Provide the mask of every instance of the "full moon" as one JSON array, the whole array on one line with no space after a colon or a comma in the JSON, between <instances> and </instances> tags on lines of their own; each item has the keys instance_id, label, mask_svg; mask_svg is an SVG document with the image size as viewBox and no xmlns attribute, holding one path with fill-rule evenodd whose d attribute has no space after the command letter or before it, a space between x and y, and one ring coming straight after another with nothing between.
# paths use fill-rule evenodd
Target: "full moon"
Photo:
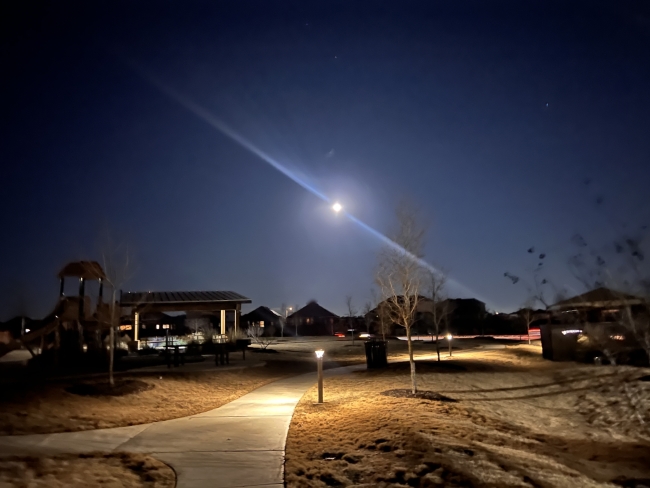
<instances>
[{"instance_id":1,"label":"full moon","mask_svg":"<svg viewBox=\"0 0 650 488\"><path fill-rule=\"evenodd\" d=\"M339 212L341 211L343 207L342 206L340 203L336 202L332 207L333 210L338 213Z\"/></svg>"}]
</instances>

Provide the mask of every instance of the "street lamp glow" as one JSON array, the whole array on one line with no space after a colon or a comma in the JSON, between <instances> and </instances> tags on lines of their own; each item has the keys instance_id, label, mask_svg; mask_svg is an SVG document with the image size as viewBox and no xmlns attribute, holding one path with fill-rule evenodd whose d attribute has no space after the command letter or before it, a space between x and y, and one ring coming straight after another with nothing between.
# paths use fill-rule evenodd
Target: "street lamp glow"
<instances>
[{"instance_id":1,"label":"street lamp glow","mask_svg":"<svg viewBox=\"0 0 650 488\"><path fill-rule=\"evenodd\" d=\"M324 354L324 350L316 350L315 352L317 359L321 359L322 358Z\"/></svg>"},{"instance_id":2,"label":"street lamp glow","mask_svg":"<svg viewBox=\"0 0 650 488\"><path fill-rule=\"evenodd\" d=\"M446 338L447 340L451 340L453 338L452 334L447 334Z\"/></svg>"},{"instance_id":3,"label":"street lamp glow","mask_svg":"<svg viewBox=\"0 0 650 488\"><path fill-rule=\"evenodd\" d=\"M340 203L337 202L333 204L332 209L337 213L341 211L343 207L342 206Z\"/></svg>"}]
</instances>

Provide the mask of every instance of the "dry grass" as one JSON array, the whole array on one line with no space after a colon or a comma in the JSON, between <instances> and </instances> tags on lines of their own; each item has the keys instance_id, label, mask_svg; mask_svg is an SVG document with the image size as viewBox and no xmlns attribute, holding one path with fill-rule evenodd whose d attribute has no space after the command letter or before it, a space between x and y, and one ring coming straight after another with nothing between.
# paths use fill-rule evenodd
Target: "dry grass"
<instances>
[{"instance_id":1,"label":"dry grass","mask_svg":"<svg viewBox=\"0 0 650 488\"><path fill-rule=\"evenodd\" d=\"M85 487L100 486L108 488L114 487L137 488L174 488L176 481L175 473L169 466L149 456L141 454L119 453L108 454L94 453L85 455L61 455L53 457L32 457L6 458L0 460L0 488L42 488Z\"/></svg>"},{"instance_id":2,"label":"dry grass","mask_svg":"<svg viewBox=\"0 0 650 488\"><path fill-rule=\"evenodd\" d=\"M118 397L99 397L75 395L66 391L71 383L57 383L10 387L4 386L0 396L0 435L64 432L133 425L159 421L195 414L219 407L265 384L287 375L281 368L268 368L258 367L244 370L184 373L178 372L143 374L123 377L136 378L152 386L149 390Z\"/></svg>"},{"instance_id":3,"label":"dry grass","mask_svg":"<svg viewBox=\"0 0 650 488\"><path fill-rule=\"evenodd\" d=\"M440 363L431 362L418 364L420 388L435 391L458 401L453 403L380 395L383 391L409 387L408 364L397 364L385 371L366 371L325 380L325 405L316 405L316 392L313 388L305 395L294 414L287 443L286 478L289 487L353 486L358 487L431 487L435 486L518 487L584 487L611 486L608 482L638 479L650 487L649 443L623 435L615 437L591 424L577 409L585 392L596 390L614 379L618 381L632 373L612 373L611 369L552 363L540 360L538 349L522 346L501 351L469 352ZM625 486L638 486L634 481Z\"/></svg>"}]
</instances>

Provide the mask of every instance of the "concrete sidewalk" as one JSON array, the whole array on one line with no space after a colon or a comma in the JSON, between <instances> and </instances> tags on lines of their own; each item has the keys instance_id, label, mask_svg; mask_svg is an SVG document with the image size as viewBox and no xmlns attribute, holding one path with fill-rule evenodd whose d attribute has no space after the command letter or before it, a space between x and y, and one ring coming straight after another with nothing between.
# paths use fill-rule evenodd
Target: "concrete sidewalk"
<instances>
[{"instance_id":1,"label":"concrete sidewalk","mask_svg":"<svg viewBox=\"0 0 650 488\"><path fill-rule=\"evenodd\" d=\"M225 488L261 486L279 488L284 486L284 455L287 434L295 406L308 388L314 384L317 375L311 373L273 382L216 409L193 416L150 424L126 427L67 433L0 437L0 456L17 455L122 451L148 453L172 466L177 473L177 488ZM326 376L345 374L366 366L358 365L325 371Z\"/></svg>"}]
</instances>

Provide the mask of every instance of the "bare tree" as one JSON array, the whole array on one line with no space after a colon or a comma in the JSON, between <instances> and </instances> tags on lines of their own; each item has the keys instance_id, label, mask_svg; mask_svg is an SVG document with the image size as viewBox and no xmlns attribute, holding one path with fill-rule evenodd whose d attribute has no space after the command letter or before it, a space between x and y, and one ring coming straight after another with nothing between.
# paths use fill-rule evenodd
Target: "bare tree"
<instances>
[{"instance_id":1,"label":"bare tree","mask_svg":"<svg viewBox=\"0 0 650 488\"><path fill-rule=\"evenodd\" d=\"M396 214L397 222L397 228L392 237L391 242L380 251L376 276L376 282L384 299L383 304L390 321L404 328L406 332L410 366L412 393L417 393L417 384L411 332L414 323L423 280L423 270L421 261L424 242L424 228L420 225L417 212L413 207L403 203L398 206Z\"/></svg>"},{"instance_id":2,"label":"bare tree","mask_svg":"<svg viewBox=\"0 0 650 488\"><path fill-rule=\"evenodd\" d=\"M246 335L256 344L263 350L264 350L270 345L274 343L274 331L270 330L268 335L265 335L265 328L258 324L253 324L248 327L246 331Z\"/></svg>"},{"instance_id":3,"label":"bare tree","mask_svg":"<svg viewBox=\"0 0 650 488\"><path fill-rule=\"evenodd\" d=\"M352 337L352 343L354 346L354 337L355 331L354 322L354 318L357 312L355 307L353 303L353 299L351 295L346 295L346 306L348 313L348 328L350 329Z\"/></svg>"},{"instance_id":4,"label":"bare tree","mask_svg":"<svg viewBox=\"0 0 650 488\"><path fill-rule=\"evenodd\" d=\"M449 303L444 293L446 281L446 277L443 272L439 271L435 272L428 269L427 274L427 287L426 294L432 302L432 320L436 337L435 342L438 361L440 361L440 347L439 342L440 326L450 312Z\"/></svg>"},{"instance_id":5,"label":"bare tree","mask_svg":"<svg viewBox=\"0 0 650 488\"><path fill-rule=\"evenodd\" d=\"M372 297L374 305L375 303L376 316L379 323L379 331L382 336L382 341L386 342L386 336L389 331L390 333L390 327L391 323L389 315L387 312L387 307L374 288L373 287L372 292Z\"/></svg>"},{"instance_id":6,"label":"bare tree","mask_svg":"<svg viewBox=\"0 0 650 488\"><path fill-rule=\"evenodd\" d=\"M185 326L189 328L193 333L195 341L202 337L202 341L211 340L213 335L213 328L208 317L185 317Z\"/></svg>"},{"instance_id":7,"label":"bare tree","mask_svg":"<svg viewBox=\"0 0 650 488\"><path fill-rule=\"evenodd\" d=\"M519 316L522 320L526 326L527 332L528 344L531 344L530 333L530 326L534 319L534 312L535 300L536 299L532 298L527 300L522 308L519 312Z\"/></svg>"},{"instance_id":8,"label":"bare tree","mask_svg":"<svg viewBox=\"0 0 650 488\"><path fill-rule=\"evenodd\" d=\"M115 243L107 232L101 253L102 259L102 265L105 276L104 281L111 291L111 301L109 305L109 384L114 387L114 365L115 331L119 326L121 312L121 308L118 302L119 292L122 287L132 276L133 272L132 256L128 247L122 243Z\"/></svg>"},{"instance_id":9,"label":"bare tree","mask_svg":"<svg viewBox=\"0 0 650 488\"><path fill-rule=\"evenodd\" d=\"M284 329L287 321L288 313L289 309L285 303L282 303L281 308L280 329L281 327L281 337L284 337Z\"/></svg>"},{"instance_id":10,"label":"bare tree","mask_svg":"<svg viewBox=\"0 0 650 488\"><path fill-rule=\"evenodd\" d=\"M366 332L370 334L370 327L372 320L371 311L372 313L373 307L371 301L367 301L364 305L362 311L363 316L366 327Z\"/></svg>"}]
</instances>

